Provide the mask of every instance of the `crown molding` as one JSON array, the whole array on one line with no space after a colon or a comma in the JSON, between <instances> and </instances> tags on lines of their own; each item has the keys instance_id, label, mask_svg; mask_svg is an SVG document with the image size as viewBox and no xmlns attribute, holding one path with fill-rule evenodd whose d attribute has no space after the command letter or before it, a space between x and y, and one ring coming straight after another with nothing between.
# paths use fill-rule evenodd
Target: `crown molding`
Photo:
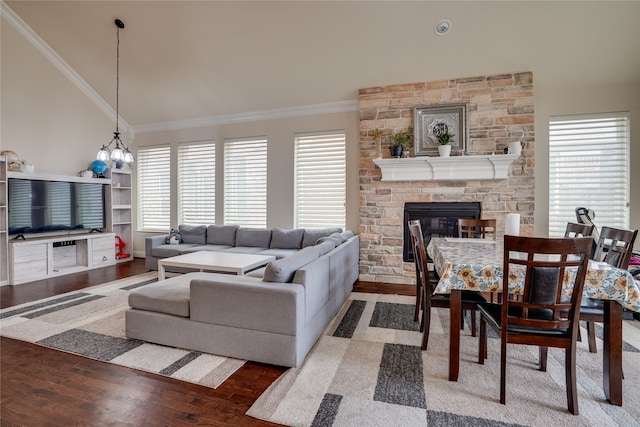
<instances>
[{"instance_id":1,"label":"crown molding","mask_svg":"<svg viewBox=\"0 0 640 427\"><path fill-rule=\"evenodd\" d=\"M92 102L109 118L115 122L116 111L67 63L39 36L3 1L0 1L0 15L4 19L29 42L50 62L65 76ZM119 124L123 131L128 132L132 139L134 135L131 131L131 126L119 116Z\"/></svg>"},{"instance_id":2,"label":"crown molding","mask_svg":"<svg viewBox=\"0 0 640 427\"><path fill-rule=\"evenodd\" d=\"M297 117L358 111L358 102L353 100L293 107L290 107L235 114L211 116L199 118L132 126L134 134L177 130L249 122Z\"/></svg>"}]
</instances>

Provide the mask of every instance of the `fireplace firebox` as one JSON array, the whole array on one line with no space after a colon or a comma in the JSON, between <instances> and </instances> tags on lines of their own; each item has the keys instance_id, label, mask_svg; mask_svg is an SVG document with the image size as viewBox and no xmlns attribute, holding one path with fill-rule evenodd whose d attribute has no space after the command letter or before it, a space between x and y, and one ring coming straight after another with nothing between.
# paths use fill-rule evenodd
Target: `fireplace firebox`
<instances>
[{"instance_id":1,"label":"fireplace firebox","mask_svg":"<svg viewBox=\"0 0 640 427\"><path fill-rule=\"evenodd\" d=\"M413 220L420 220L425 243L427 245L432 237L458 237L458 218L462 218L479 219L481 214L481 202L432 202L430 203L406 203L404 207L403 261L408 262L414 262L414 256L408 226L408 221Z\"/></svg>"}]
</instances>

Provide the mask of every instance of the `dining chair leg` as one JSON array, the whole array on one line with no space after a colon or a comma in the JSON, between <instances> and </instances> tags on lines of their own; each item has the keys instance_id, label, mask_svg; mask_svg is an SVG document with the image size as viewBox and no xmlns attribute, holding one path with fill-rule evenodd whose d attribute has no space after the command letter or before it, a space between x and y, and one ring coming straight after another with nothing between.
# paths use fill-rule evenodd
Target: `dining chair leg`
<instances>
[{"instance_id":1,"label":"dining chair leg","mask_svg":"<svg viewBox=\"0 0 640 427\"><path fill-rule=\"evenodd\" d=\"M500 390L500 400L501 404L506 404L506 373L507 351L507 344L504 335L501 339L501 359Z\"/></svg>"},{"instance_id":2,"label":"dining chair leg","mask_svg":"<svg viewBox=\"0 0 640 427\"><path fill-rule=\"evenodd\" d=\"M565 362L566 380L568 411L574 415L579 415L578 402L578 398L576 378L576 346L574 345L566 349Z\"/></svg>"},{"instance_id":3,"label":"dining chair leg","mask_svg":"<svg viewBox=\"0 0 640 427\"><path fill-rule=\"evenodd\" d=\"M487 338L486 323L481 315L480 321L479 332L480 336L479 339L479 343L478 364L484 364L484 362L487 357Z\"/></svg>"},{"instance_id":4,"label":"dining chair leg","mask_svg":"<svg viewBox=\"0 0 640 427\"><path fill-rule=\"evenodd\" d=\"M477 311L475 310L470 310L471 316L471 329L472 337L476 337L476 323Z\"/></svg>"},{"instance_id":5,"label":"dining chair leg","mask_svg":"<svg viewBox=\"0 0 640 427\"><path fill-rule=\"evenodd\" d=\"M589 349L590 353L597 353L596 339L595 334L595 322L591 321L586 321L587 330Z\"/></svg>"},{"instance_id":6,"label":"dining chair leg","mask_svg":"<svg viewBox=\"0 0 640 427\"><path fill-rule=\"evenodd\" d=\"M422 350L426 350L428 346L429 334L430 328L431 306L427 303L425 295L423 295L424 305L422 312L422 320L421 322L423 326L423 330L422 331L423 335L422 342L422 347L421 345Z\"/></svg>"},{"instance_id":7,"label":"dining chair leg","mask_svg":"<svg viewBox=\"0 0 640 427\"><path fill-rule=\"evenodd\" d=\"M545 372L547 371L548 348L548 347L539 346L539 370Z\"/></svg>"}]
</instances>

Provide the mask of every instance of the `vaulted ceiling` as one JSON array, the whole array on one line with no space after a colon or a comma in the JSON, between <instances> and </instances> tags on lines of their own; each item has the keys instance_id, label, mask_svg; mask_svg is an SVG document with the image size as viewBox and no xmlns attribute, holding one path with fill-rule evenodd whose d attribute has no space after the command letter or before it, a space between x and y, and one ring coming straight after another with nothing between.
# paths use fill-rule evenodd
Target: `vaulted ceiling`
<instances>
[{"instance_id":1,"label":"vaulted ceiling","mask_svg":"<svg viewBox=\"0 0 640 427\"><path fill-rule=\"evenodd\" d=\"M417 82L508 72L533 71L535 81L550 87L626 84L640 81L640 2L597 2L373 1L285 1L228 1L6 1L10 9L97 92L108 103L115 106L115 62L116 36L115 17L123 20L126 26L120 33L120 115L132 126L356 100L359 87ZM434 26L442 17L451 20L452 28L448 35L435 35Z\"/></svg>"}]
</instances>

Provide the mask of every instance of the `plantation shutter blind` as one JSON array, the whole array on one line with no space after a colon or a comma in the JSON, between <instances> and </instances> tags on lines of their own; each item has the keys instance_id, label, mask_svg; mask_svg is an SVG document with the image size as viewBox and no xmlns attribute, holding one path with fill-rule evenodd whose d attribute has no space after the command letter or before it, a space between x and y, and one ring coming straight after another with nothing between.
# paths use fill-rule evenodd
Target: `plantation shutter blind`
<instances>
[{"instance_id":1,"label":"plantation shutter blind","mask_svg":"<svg viewBox=\"0 0 640 427\"><path fill-rule=\"evenodd\" d=\"M338 227L345 228L346 218L345 210L346 198L346 144L345 133L333 133L331 134L299 135L295 137L295 219L296 227L318 228L327 227Z\"/></svg>"},{"instance_id":2,"label":"plantation shutter blind","mask_svg":"<svg viewBox=\"0 0 640 427\"><path fill-rule=\"evenodd\" d=\"M563 236L567 222L576 222L575 207L585 207L596 212L594 222L599 229L604 225L617 228L629 228L629 115L623 113L560 117L550 118L549 134L549 236Z\"/></svg>"},{"instance_id":3,"label":"plantation shutter blind","mask_svg":"<svg viewBox=\"0 0 640 427\"><path fill-rule=\"evenodd\" d=\"M224 223L255 227L266 227L267 201L267 138L255 138L251 139L242 139L224 140Z\"/></svg>"},{"instance_id":4,"label":"plantation shutter blind","mask_svg":"<svg viewBox=\"0 0 640 427\"><path fill-rule=\"evenodd\" d=\"M178 224L215 224L215 144L212 140L206 142L182 144L178 148Z\"/></svg>"},{"instance_id":5,"label":"plantation shutter blind","mask_svg":"<svg viewBox=\"0 0 640 427\"><path fill-rule=\"evenodd\" d=\"M137 151L137 195L138 231L170 231L170 206L171 202L170 187L170 146L142 148Z\"/></svg>"}]
</instances>

